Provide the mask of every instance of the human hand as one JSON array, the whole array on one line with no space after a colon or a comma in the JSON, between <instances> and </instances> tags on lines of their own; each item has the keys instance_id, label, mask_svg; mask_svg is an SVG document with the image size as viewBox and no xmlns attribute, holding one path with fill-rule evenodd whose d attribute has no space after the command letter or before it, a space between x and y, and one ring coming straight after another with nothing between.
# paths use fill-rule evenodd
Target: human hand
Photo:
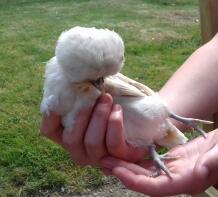
<instances>
[{"instance_id":1,"label":"human hand","mask_svg":"<svg viewBox=\"0 0 218 197\"><path fill-rule=\"evenodd\" d=\"M172 175L172 180L167 176L164 173L157 177L149 177L152 173L153 165L152 161L145 161L136 163L132 163L121 160L115 158L109 157L102 160L102 165L107 169L111 170L111 174L117 177L125 185L129 188L136 191L153 196L165 196L181 194L192 194L199 193L203 191L210 186L218 182L218 130L209 133L206 139L199 137L191 141L184 145L179 146L169 151L169 156L178 157L178 159L166 161L166 165L170 171Z\"/></svg>"},{"instance_id":2,"label":"human hand","mask_svg":"<svg viewBox=\"0 0 218 197\"><path fill-rule=\"evenodd\" d=\"M90 165L100 166L100 161L102 158L110 155L124 160L134 162L138 161L144 157L145 151L136 149L132 147L127 144L124 138L124 131L123 122L122 109L119 105L113 104L113 99L109 94L105 94L98 100L94 109L90 108L82 111L78 114L75 127L72 132L68 133L63 133L63 128L61 124L61 117L52 112L49 116L44 115L42 120L41 129L42 134L60 145L68 151L75 162L76 163L81 166Z\"/></svg>"}]
</instances>

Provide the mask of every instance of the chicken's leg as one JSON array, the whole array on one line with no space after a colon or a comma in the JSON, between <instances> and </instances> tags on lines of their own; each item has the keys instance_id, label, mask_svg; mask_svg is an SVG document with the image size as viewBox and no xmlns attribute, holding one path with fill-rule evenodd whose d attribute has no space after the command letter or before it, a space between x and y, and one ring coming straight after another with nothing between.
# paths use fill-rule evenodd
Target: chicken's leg
<instances>
[{"instance_id":1,"label":"chicken's leg","mask_svg":"<svg viewBox=\"0 0 218 197\"><path fill-rule=\"evenodd\" d=\"M183 117L171 112L170 117L177 120L178 121L179 121L196 130L205 138L206 138L206 133L199 125L200 123L205 124L213 124L213 122L204 120L197 119L191 118L187 118Z\"/></svg>"},{"instance_id":2,"label":"chicken's leg","mask_svg":"<svg viewBox=\"0 0 218 197\"><path fill-rule=\"evenodd\" d=\"M155 148L155 145L152 145L148 146L148 147L150 155L152 158L155 164L157 171L157 173L154 173L156 174L152 176L156 176L160 175L161 170L163 170L166 174L168 177L172 178L170 171L168 169L164 163L163 160L170 159L177 159L174 157L170 157L166 154L160 155L158 154Z\"/></svg>"}]
</instances>

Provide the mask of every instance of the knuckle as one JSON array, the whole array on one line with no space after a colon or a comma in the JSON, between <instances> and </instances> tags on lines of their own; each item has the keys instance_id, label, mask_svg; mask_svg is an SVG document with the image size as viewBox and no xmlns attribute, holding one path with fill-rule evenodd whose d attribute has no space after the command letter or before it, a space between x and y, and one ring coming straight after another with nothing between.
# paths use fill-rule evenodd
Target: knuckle
<instances>
[{"instance_id":1,"label":"knuckle","mask_svg":"<svg viewBox=\"0 0 218 197\"><path fill-rule=\"evenodd\" d=\"M80 150L84 148L84 146L83 141L77 138L76 138L70 137L72 138L69 138L67 143L65 143L69 145L71 150L74 151Z\"/></svg>"},{"instance_id":2,"label":"knuckle","mask_svg":"<svg viewBox=\"0 0 218 197\"><path fill-rule=\"evenodd\" d=\"M94 117L95 116L98 118L103 118L107 116L108 116L108 114L110 111L110 109L108 105L98 105L94 113Z\"/></svg>"},{"instance_id":3,"label":"knuckle","mask_svg":"<svg viewBox=\"0 0 218 197\"><path fill-rule=\"evenodd\" d=\"M95 142L93 141L86 141L85 143L86 151L88 155L92 162L93 163L98 163L101 158L105 156L107 152L105 147L104 144Z\"/></svg>"},{"instance_id":4,"label":"knuckle","mask_svg":"<svg viewBox=\"0 0 218 197\"><path fill-rule=\"evenodd\" d=\"M74 142L72 138L72 141L71 139L67 141L65 140L64 139L64 143L69 146L72 150L74 150L79 149L77 148L81 146L81 143L77 142Z\"/></svg>"},{"instance_id":5,"label":"knuckle","mask_svg":"<svg viewBox=\"0 0 218 197\"><path fill-rule=\"evenodd\" d=\"M69 138L70 144L73 148L81 146L82 142L77 138L73 136L75 135L73 135Z\"/></svg>"},{"instance_id":6,"label":"knuckle","mask_svg":"<svg viewBox=\"0 0 218 197\"><path fill-rule=\"evenodd\" d=\"M63 142L69 145L73 148L76 148L82 146L83 142L82 141L83 135L76 131L65 132L64 130L62 137Z\"/></svg>"},{"instance_id":7,"label":"knuckle","mask_svg":"<svg viewBox=\"0 0 218 197\"><path fill-rule=\"evenodd\" d=\"M87 149L88 150L94 150L98 149L98 146L97 141L88 139L87 139L86 138L84 142Z\"/></svg>"},{"instance_id":8,"label":"knuckle","mask_svg":"<svg viewBox=\"0 0 218 197\"><path fill-rule=\"evenodd\" d=\"M108 141L107 145L108 151L112 154L116 154L114 153L120 152L120 145L114 142L115 143L109 143Z\"/></svg>"},{"instance_id":9,"label":"knuckle","mask_svg":"<svg viewBox=\"0 0 218 197\"><path fill-rule=\"evenodd\" d=\"M101 108L99 108L94 112L94 116L97 118L101 118L105 116L105 109Z\"/></svg>"}]
</instances>

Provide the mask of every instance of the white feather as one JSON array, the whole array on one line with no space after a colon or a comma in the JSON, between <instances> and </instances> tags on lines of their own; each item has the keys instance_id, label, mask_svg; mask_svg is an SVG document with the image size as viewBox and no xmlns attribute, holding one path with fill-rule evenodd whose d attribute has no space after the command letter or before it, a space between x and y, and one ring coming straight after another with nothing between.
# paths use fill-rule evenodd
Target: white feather
<instances>
[{"instance_id":1,"label":"white feather","mask_svg":"<svg viewBox=\"0 0 218 197\"><path fill-rule=\"evenodd\" d=\"M95 80L102 77L113 75L120 71L123 65L124 59L124 45L122 40L120 36L116 33L112 31L106 29L86 28L80 27L76 27L62 33L59 38L57 44L55 54L56 52L57 61L61 66L65 74L71 82L82 82L88 80Z\"/></svg>"},{"instance_id":2,"label":"white feather","mask_svg":"<svg viewBox=\"0 0 218 197\"><path fill-rule=\"evenodd\" d=\"M75 27L62 33L58 40L55 52L56 56L50 59L46 66L44 90L43 98L41 104L41 112L49 114L51 110L62 116L62 123L66 131L70 132L74 126L76 117L81 109L92 107L95 103L96 99L102 94L99 90L93 86L91 82L96 80L101 77L112 75L118 72L122 68L124 60L124 45L120 36L114 32L106 29L102 29L78 27Z\"/></svg>"},{"instance_id":3,"label":"white feather","mask_svg":"<svg viewBox=\"0 0 218 197\"><path fill-rule=\"evenodd\" d=\"M41 105L41 112L49 114L50 110L62 115L62 123L66 132L71 132L76 123L75 121L79 111L85 108L94 106L96 99L102 94L99 90L93 86L91 82L103 77L105 78L105 90L113 96L114 102L122 105L124 112L124 121L126 137L127 141L135 146L140 147L147 146L156 142L170 147L185 142L186 138L179 130L172 127L168 119L169 115L169 109L160 97L149 88L119 73L124 61L124 45L120 36L115 32L105 29L76 27L62 33L58 40L55 52L55 56L47 63L45 75L44 93ZM170 132L175 132L174 138L166 138Z\"/></svg>"}]
</instances>

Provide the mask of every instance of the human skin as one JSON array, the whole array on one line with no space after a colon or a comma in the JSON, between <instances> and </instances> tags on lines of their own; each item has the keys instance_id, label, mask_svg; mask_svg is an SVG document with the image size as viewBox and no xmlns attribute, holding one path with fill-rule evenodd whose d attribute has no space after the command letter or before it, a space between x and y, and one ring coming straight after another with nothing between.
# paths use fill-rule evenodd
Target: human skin
<instances>
[{"instance_id":1,"label":"human skin","mask_svg":"<svg viewBox=\"0 0 218 197\"><path fill-rule=\"evenodd\" d=\"M122 181L122 183L132 190L149 195L157 197L166 196L176 195L181 194L194 194L199 193L203 191L210 186L218 182L218 130L214 130L208 134L207 139L200 137L197 138L184 145L179 146L169 151L169 156L176 157L178 159L170 160L166 161L166 167L170 170L172 178L170 178L164 174L164 173L157 177L150 177L154 171L154 166L152 161L144 161L136 163L127 162L113 157L108 157L103 160L102 163L103 166L111 170L111 174L115 176Z\"/></svg>"},{"instance_id":2,"label":"human skin","mask_svg":"<svg viewBox=\"0 0 218 197\"><path fill-rule=\"evenodd\" d=\"M42 134L64 147L70 154L75 162L81 166L88 165L96 165L102 167L105 173L115 175L129 188L140 192L152 195L160 196L183 193L195 193L203 190L214 183L218 182L216 174L218 160L217 156L217 145L213 139L217 139L217 130L211 132L206 139L201 137L183 146L180 146L170 151L170 154L181 156L178 159L166 162L173 175L173 180L164 175L154 178L147 177L148 170L145 170L150 167L150 162L141 162L146 152L132 147L125 142L123 125L122 108L118 105L113 104L113 100L111 96L107 94L100 98L94 109L87 109L79 114L77 118L77 125L73 132L67 134L63 132L61 125L60 117L53 113L49 116L44 116L41 128ZM218 111L218 57L217 53L218 49L218 34L211 41L196 51L178 70L163 87L159 93L171 109L176 113L187 117L206 118ZM71 139L71 144L67 144L64 139ZM178 122L172 122L180 128L183 128ZM196 185L191 187L187 183ZM156 189L161 186L163 190ZM158 195L157 191L161 192Z\"/></svg>"},{"instance_id":3,"label":"human skin","mask_svg":"<svg viewBox=\"0 0 218 197\"><path fill-rule=\"evenodd\" d=\"M181 115L188 117L204 118L211 117L214 113L218 111L218 72L218 32L215 37L211 41L204 45L193 53L184 63L174 74L169 80L162 88L159 92L160 96L166 101L172 110Z\"/></svg>"}]
</instances>

